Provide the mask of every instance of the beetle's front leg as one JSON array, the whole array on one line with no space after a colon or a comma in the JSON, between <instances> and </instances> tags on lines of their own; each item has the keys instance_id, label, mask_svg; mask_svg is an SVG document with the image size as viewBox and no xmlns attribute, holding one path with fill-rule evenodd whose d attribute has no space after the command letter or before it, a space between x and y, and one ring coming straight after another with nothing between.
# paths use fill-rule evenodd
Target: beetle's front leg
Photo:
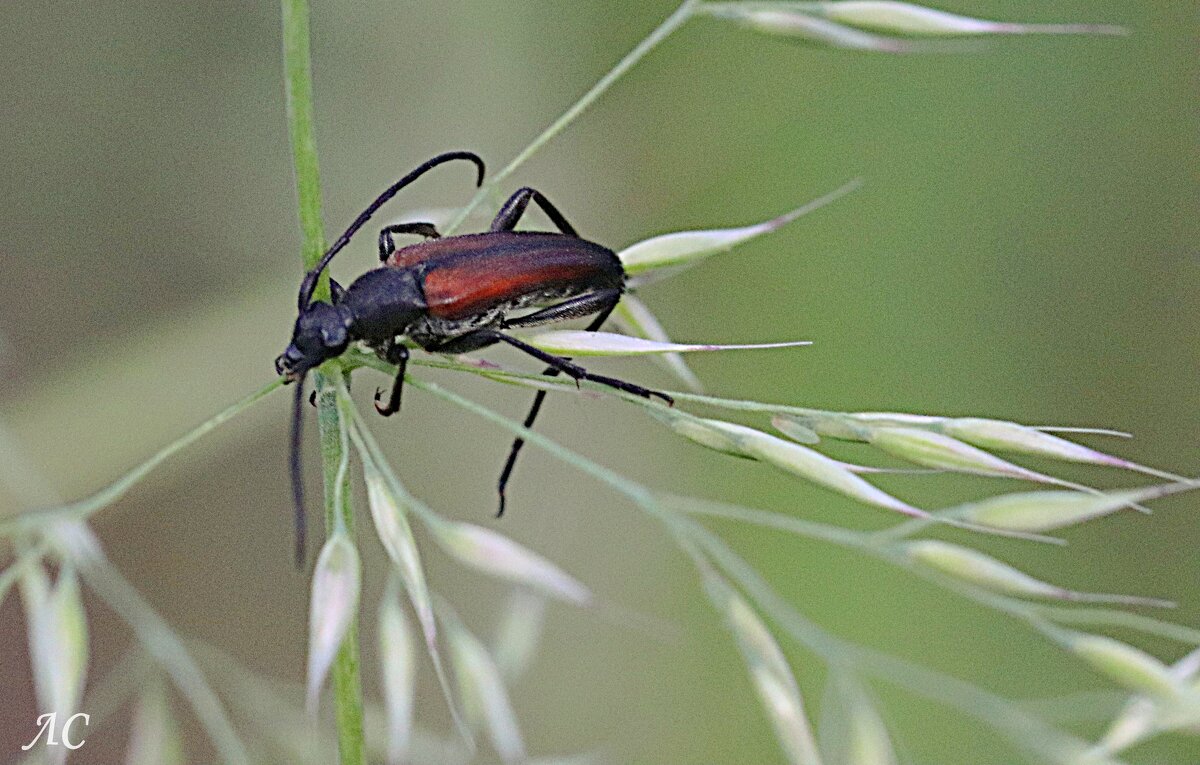
<instances>
[{"instance_id":1,"label":"beetle's front leg","mask_svg":"<svg viewBox=\"0 0 1200 765\"><path fill-rule=\"evenodd\" d=\"M390 416L400 410L401 400L406 368L410 353L408 347L402 343L391 339L380 351L380 356L389 363L397 365L397 374L387 404L381 407L379 402L382 398L383 392L382 388L377 388L375 395L375 407L378 413L383 416Z\"/></svg>"}]
</instances>

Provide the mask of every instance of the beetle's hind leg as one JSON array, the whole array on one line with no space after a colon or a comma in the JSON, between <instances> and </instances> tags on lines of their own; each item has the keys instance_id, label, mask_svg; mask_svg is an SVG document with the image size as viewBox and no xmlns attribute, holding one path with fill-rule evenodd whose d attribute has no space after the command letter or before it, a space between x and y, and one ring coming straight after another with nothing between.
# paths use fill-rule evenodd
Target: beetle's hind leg
<instances>
[{"instance_id":1,"label":"beetle's hind leg","mask_svg":"<svg viewBox=\"0 0 1200 765\"><path fill-rule=\"evenodd\" d=\"M429 238L440 238L440 234L432 223L426 222L413 222L390 225L381 229L378 239L379 260L385 263L397 249L393 239L393 235L400 234L414 234Z\"/></svg>"},{"instance_id":2,"label":"beetle's hind leg","mask_svg":"<svg viewBox=\"0 0 1200 765\"><path fill-rule=\"evenodd\" d=\"M429 350L440 352L460 353L500 342L508 344L548 364L545 374L552 376L562 373L576 380L588 380L646 398L658 397L669 405L675 403L669 395L618 379L591 373L568 359L548 353L497 329L487 328L472 332ZM524 444L524 438L518 438L514 441L498 482L499 502L498 517L504 513L506 501L506 487L514 468L518 456ZM530 428L538 415L546 395L546 390L538 390L523 427ZM615 307L616 301L609 298L611 302L588 327L586 331L596 331Z\"/></svg>"},{"instance_id":3,"label":"beetle's hind leg","mask_svg":"<svg viewBox=\"0 0 1200 765\"><path fill-rule=\"evenodd\" d=\"M397 373L387 404L380 407L383 392L382 388L377 388L375 395L375 407L378 413L383 416L390 416L400 410L401 400L406 368L410 353L408 347L402 343L392 340L387 343L381 351L381 356L389 363L397 365Z\"/></svg>"},{"instance_id":4,"label":"beetle's hind leg","mask_svg":"<svg viewBox=\"0 0 1200 765\"><path fill-rule=\"evenodd\" d=\"M539 206L562 233L568 236L577 237L578 235L574 228L548 199L540 192L530 187L523 187L513 194L504 204L494 219L489 230L493 232L514 230L531 200Z\"/></svg>"}]
</instances>

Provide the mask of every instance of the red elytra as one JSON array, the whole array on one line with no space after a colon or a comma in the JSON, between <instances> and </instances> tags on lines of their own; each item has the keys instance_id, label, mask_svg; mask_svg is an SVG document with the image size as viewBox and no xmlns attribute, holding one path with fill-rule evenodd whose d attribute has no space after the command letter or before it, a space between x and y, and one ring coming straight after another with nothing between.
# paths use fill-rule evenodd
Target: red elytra
<instances>
[{"instance_id":1,"label":"red elytra","mask_svg":"<svg viewBox=\"0 0 1200 765\"><path fill-rule=\"evenodd\" d=\"M620 262L611 250L587 240L542 232L490 232L429 240L397 250L387 261L387 266L408 267L420 265L421 281L430 315L442 319L461 319L528 298L532 301L545 297L579 291L579 285L588 285L589 289L621 288L624 275Z\"/></svg>"}]
</instances>

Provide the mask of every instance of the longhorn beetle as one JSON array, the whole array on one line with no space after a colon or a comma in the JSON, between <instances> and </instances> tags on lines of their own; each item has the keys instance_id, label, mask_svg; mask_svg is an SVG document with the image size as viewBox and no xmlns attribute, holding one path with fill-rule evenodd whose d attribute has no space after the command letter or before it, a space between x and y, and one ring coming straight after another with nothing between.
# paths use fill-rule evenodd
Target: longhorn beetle
<instances>
[{"instance_id":1,"label":"longhorn beetle","mask_svg":"<svg viewBox=\"0 0 1200 765\"><path fill-rule=\"evenodd\" d=\"M539 191L525 186L505 201L487 232L442 238L431 222L402 223L383 227L377 240L381 266L364 274L345 288L331 280L332 303L311 301L320 274L381 206L401 190L438 165L455 160L468 160L477 167L476 187L483 185L485 163L473 152L459 151L436 155L387 188L354 221L304 277L298 293L298 314L289 346L275 361L276 372L297 385L293 405L290 462L295 510L297 564L302 564L305 556L305 516L299 452L302 438L303 380L310 369L345 352L351 343L361 340L399 370L385 403L381 388L375 394L377 412L387 417L399 411L409 349L401 340L407 338L426 351L459 354L503 342L547 364L544 375L565 374L575 380L587 380L647 398L657 397L673 405L669 395L610 377L593 374L565 358L542 351L505 331L592 316L586 331L597 331L615 308L625 287L625 272L614 251L580 237L566 219ZM514 231L531 200L541 208L561 233ZM498 483L500 516L505 510L505 489L524 441L519 437L513 442ZM545 399L545 390L539 390L523 424L531 428ZM397 249L393 236L411 233L425 238L422 242ZM528 308L537 309L516 317L508 313Z\"/></svg>"}]
</instances>

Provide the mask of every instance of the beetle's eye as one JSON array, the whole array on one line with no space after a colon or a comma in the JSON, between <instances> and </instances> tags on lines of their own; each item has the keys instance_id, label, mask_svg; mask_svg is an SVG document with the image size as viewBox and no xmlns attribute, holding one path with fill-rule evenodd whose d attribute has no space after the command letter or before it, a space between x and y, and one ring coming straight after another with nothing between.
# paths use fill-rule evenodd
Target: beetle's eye
<instances>
[{"instance_id":1,"label":"beetle's eye","mask_svg":"<svg viewBox=\"0 0 1200 765\"><path fill-rule=\"evenodd\" d=\"M321 334L322 341L325 346L331 348L343 348L347 343L347 332L344 326L331 322L328 326L322 329Z\"/></svg>"}]
</instances>

